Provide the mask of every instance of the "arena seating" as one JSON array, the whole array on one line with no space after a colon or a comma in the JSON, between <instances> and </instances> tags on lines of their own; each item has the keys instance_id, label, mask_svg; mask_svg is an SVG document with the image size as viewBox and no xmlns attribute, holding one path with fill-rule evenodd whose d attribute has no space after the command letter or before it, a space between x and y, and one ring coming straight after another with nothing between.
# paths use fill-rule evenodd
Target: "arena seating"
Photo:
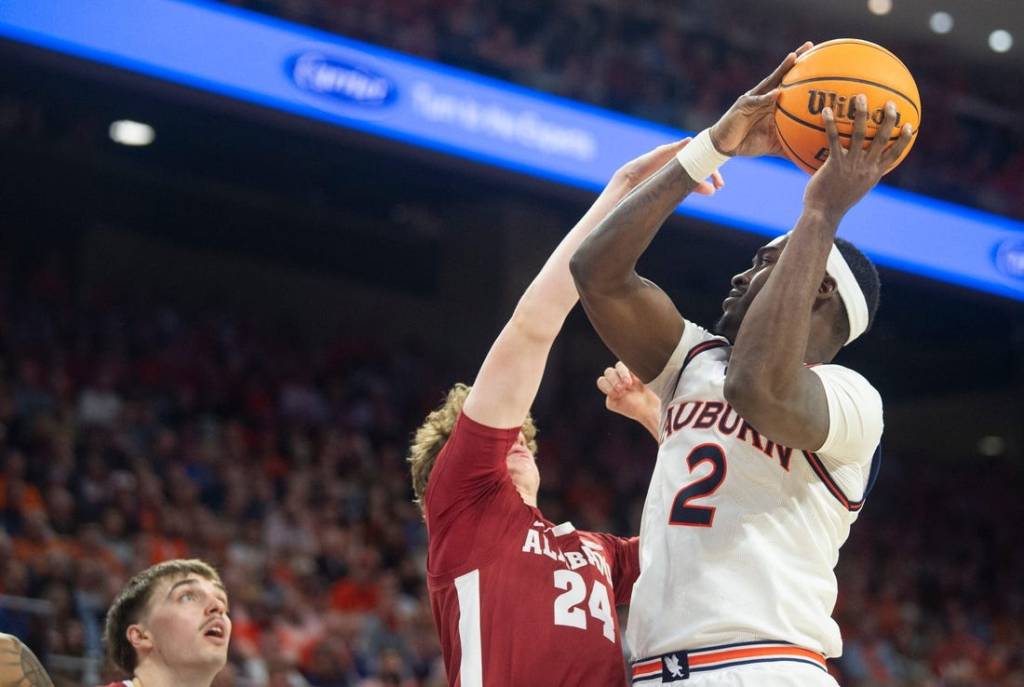
<instances>
[{"instance_id":1,"label":"arena seating","mask_svg":"<svg viewBox=\"0 0 1024 687\"><path fill-rule=\"evenodd\" d=\"M105 607L131 573L165 558L196 555L216 564L228 585L235 627L229 667L219 685L444 685L424 583L425 531L411 496L403 455L410 433L451 382L446 362L412 347L350 338L315 341L297 334L281 335L226 311L188 312L171 304L134 307L106 294L76 294L58 261L43 261L28 280L14 284L6 261L0 260L0 515L0 595L47 599L55 613L44 648L53 655L100 656L100 628ZM1024 685L1024 558L1007 523L1019 514L1020 475L1008 463L967 456L960 465L929 466L928 456L889 455L879 483L843 551L837 617L846 634L846 653L833 667L846 687L983 685L1007 687ZM571 519L578 527L635 533L655 448L650 436L624 419L608 420L590 380L567 377L556 384L559 419L539 413L543 510L554 520ZM971 488L958 503L948 498L966 483ZM0 611L0 630L18 617Z\"/></svg>"}]
</instances>

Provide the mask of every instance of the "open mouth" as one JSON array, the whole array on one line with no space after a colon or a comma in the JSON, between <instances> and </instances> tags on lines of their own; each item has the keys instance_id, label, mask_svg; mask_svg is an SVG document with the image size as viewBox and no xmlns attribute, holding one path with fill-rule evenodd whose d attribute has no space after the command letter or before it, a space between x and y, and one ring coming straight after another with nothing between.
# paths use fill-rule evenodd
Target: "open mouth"
<instances>
[{"instance_id":1,"label":"open mouth","mask_svg":"<svg viewBox=\"0 0 1024 687\"><path fill-rule=\"evenodd\" d=\"M227 637L227 630L225 625L220 621L216 621L210 624L203 633L204 636L209 637L224 639Z\"/></svg>"}]
</instances>

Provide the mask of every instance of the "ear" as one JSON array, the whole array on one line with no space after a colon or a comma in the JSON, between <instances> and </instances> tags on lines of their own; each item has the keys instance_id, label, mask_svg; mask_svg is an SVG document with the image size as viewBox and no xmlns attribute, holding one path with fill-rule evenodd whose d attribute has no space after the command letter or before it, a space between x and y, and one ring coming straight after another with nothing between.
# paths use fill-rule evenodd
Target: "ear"
<instances>
[{"instance_id":1,"label":"ear","mask_svg":"<svg viewBox=\"0 0 1024 687\"><path fill-rule=\"evenodd\" d=\"M130 644L140 653L150 651L153 647L153 642L152 637L148 630L141 625L137 624L131 624L126 631L126 636Z\"/></svg>"},{"instance_id":2,"label":"ear","mask_svg":"<svg viewBox=\"0 0 1024 687\"><path fill-rule=\"evenodd\" d=\"M816 296L817 299L827 299L832 297L837 294L837 286L835 280L830 275L826 274L819 285Z\"/></svg>"}]
</instances>

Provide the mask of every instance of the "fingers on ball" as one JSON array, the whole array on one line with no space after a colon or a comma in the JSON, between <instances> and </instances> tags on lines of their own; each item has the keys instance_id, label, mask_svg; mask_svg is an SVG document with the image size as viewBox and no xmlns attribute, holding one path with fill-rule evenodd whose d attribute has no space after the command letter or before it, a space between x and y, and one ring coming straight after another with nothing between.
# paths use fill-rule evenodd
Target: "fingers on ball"
<instances>
[{"instance_id":1,"label":"fingers on ball","mask_svg":"<svg viewBox=\"0 0 1024 687\"><path fill-rule=\"evenodd\" d=\"M825 107L822 111L822 117L823 119L830 151L830 155L837 155L841 154L841 145L839 141L839 135L833 112L830 107Z\"/></svg>"},{"instance_id":2,"label":"fingers on ball","mask_svg":"<svg viewBox=\"0 0 1024 687\"><path fill-rule=\"evenodd\" d=\"M881 151L887 147L895 127L897 116L895 102L891 101L887 101L883 109L883 119L879 128L875 133L871 149L872 155L881 155Z\"/></svg>"}]
</instances>

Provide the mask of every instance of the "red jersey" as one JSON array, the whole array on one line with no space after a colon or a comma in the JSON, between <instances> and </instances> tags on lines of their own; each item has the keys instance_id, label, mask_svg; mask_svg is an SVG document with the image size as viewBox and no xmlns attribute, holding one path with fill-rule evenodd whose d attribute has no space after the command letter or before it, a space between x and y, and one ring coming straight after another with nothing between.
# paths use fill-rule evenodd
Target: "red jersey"
<instances>
[{"instance_id":1,"label":"red jersey","mask_svg":"<svg viewBox=\"0 0 1024 687\"><path fill-rule=\"evenodd\" d=\"M620 687L628 683L615 606L627 603L639 572L638 539L576 531L570 523L555 526L536 508L525 504L513 484L506 467L506 456L521 430L488 428L461 414L446 444L437 458L425 494L425 513L429 538L427 580L435 622L439 633L449 684L455 687L531 687L586 685L593 687Z\"/></svg>"}]
</instances>

